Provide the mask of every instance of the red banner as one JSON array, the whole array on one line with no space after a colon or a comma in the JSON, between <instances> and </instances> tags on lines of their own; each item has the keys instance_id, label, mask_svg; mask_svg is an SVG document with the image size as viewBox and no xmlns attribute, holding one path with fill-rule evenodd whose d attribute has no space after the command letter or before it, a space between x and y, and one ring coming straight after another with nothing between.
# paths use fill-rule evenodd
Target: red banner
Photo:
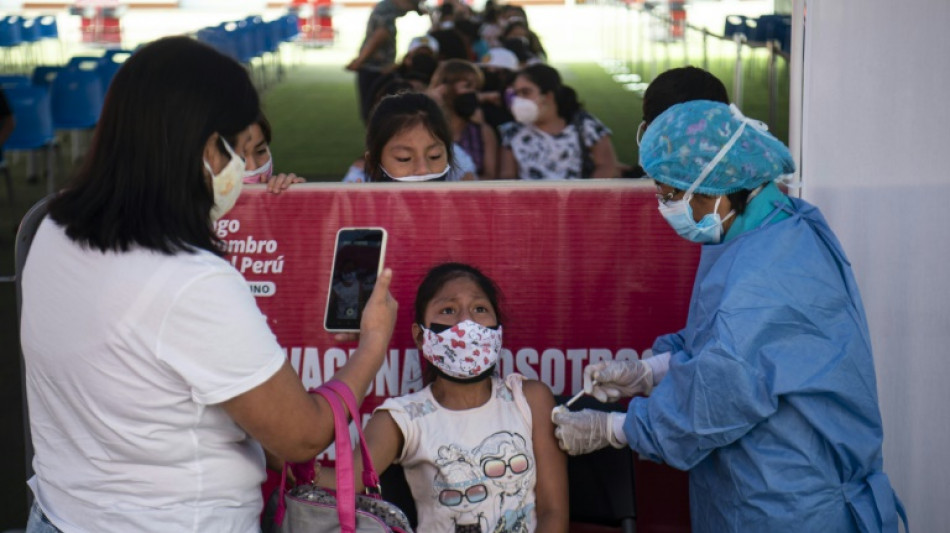
<instances>
[{"instance_id":1,"label":"red banner","mask_svg":"<svg viewBox=\"0 0 950 533\"><path fill-rule=\"evenodd\" d=\"M262 187L247 187L235 209L217 224L218 235L227 243L231 263L246 277L260 307L306 387L321 385L346 361L351 346L339 345L323 328L335 234L343 226L382 226L388 230L386 265L395 271L391 291L401 306L389 354L362 408L368 414L386 398L421 389L421 367L410 329L416 288L429 268L446 260L473 264L497 282L503 294L504 351L498 368L504 376L514 371L547 383L555 395L564 396L580 391L583 367L596 360L641 358L658 335L678 330L684 325L699 248L676 236L657 212L653 184L613 180L603 182L400 184L303 184L280 195L267 194ZM661 489L675 478L673 500L660 506L679 515L660 518L667 525L684 523L686 496L682 477L669 468L638 467L640 487ZM654 504L643 500L644 491L639 491L642 527Z\"/></svg>"}]
</instances>

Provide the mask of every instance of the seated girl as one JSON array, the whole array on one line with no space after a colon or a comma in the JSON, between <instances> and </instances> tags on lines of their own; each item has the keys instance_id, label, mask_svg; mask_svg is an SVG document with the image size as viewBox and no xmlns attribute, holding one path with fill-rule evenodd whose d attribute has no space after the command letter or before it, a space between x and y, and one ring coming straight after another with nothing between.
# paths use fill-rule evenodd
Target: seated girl
<instances>
[{"instance_id":1,"label":"seated girl","mask_svg":"<svg viewBox=\"0 0 950 533\"><path fill-rule=\"evenodd\" d=\"M499 161L499 177L507 179L535 179L613 178L619 175L618 164L611 140L611 132L603 123L582 109L572 88L563 84L559 72L548 65L536 64L523 69L517 74L512 87L514 96L509 106L516 121L500 126L502 148Z\"/></svg>"},{"instance_id":2,"label":"seated girl","mask_svg":"<svg viewBox=\"0 0 950 533\"><path fill-rule=\"evenodd\" d=\"M546 384L514 374L502 379L495 370L503 342L498 290L494 282L474 267L458 263L445 263L431 269L417 290L412 334L426 362L425 388L418 392L386 400L374 413L364 429L375 468L381 473L391 464L402 465L417 509L419 533L452 531L567 532L569 522L566 456L559 450L550 418L555 399ZM335 481L333 474L324 470L320 483Z\"/></svg>"}]
</instances>

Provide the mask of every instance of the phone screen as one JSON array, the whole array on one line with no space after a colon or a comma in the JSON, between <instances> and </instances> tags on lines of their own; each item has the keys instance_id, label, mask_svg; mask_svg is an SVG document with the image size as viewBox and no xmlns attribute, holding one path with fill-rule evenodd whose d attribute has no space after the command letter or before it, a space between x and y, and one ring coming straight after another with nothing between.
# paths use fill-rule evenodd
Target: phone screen
<instances>
[{"instance_id":1,"label":"phone screen","mask_svg":"<svg viewBox=\"0 0 950 533\"><path fill-rule=\"evenodd\" d=\"M377 277L381 272L385 253L386 233L383 228L341 228L337 234L324 326L327 331L359 331L362 310L374 288Z\"/></svg>"}]
</instances>

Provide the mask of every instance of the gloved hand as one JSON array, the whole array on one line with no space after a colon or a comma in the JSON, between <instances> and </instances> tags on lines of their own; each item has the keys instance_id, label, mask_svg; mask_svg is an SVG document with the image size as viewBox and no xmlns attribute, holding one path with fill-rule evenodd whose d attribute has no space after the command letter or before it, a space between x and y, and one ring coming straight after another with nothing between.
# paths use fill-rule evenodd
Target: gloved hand
<instances>
[{"instance_id":1,"label":"gloved hand","mask_svg":"<svg viewBox=\"0 0 950 533\"><path fill-rule=\"evenodd\" d=\"M584 377L584 391L588 394L593 396L601 402L614 402L623 397L629 397L639 393L648 395L652 391L653 385L653 379L651 367L639 360L630 361L603 361L589 365L585 368Z\"/></svg>"},{"instance_id":2,"label":"gloved hand","mask_svg":"<svg viewBox=\"0 0 950 533\"><path fill-rule=\"evenodd\" d=\"M560 448L570 455L579 455L593 452L610 445L616 448L622 448L625 444L616 439L611 428L611 417L612 413L587 409L576 411L570 411L566 406L556 406L552 412L552 420L556 426L555 432Z\"/></svg>"}]
</instances>

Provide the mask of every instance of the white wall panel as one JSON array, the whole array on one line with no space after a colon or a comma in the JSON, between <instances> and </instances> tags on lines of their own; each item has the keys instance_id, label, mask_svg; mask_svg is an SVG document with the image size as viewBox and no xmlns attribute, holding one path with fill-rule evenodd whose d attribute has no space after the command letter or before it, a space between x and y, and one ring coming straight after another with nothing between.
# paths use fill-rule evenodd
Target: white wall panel
<instances>
[{"instance_id":1,"label":"white wall panel","mask_svg":"<svg viewBox=\"0 0 950 533\"><path fill-rule=\"evenodd\" d=\"M885 469L904 502L914 531L946 531L950 520L950 354L950 96L950 2L943 0L864 1L856 0L806 0L802 104L802 173L804 198L818 205L834 228L852 262L868 314L874 349L880 402L885 428Z\"/></svg>"}]
</instances>

